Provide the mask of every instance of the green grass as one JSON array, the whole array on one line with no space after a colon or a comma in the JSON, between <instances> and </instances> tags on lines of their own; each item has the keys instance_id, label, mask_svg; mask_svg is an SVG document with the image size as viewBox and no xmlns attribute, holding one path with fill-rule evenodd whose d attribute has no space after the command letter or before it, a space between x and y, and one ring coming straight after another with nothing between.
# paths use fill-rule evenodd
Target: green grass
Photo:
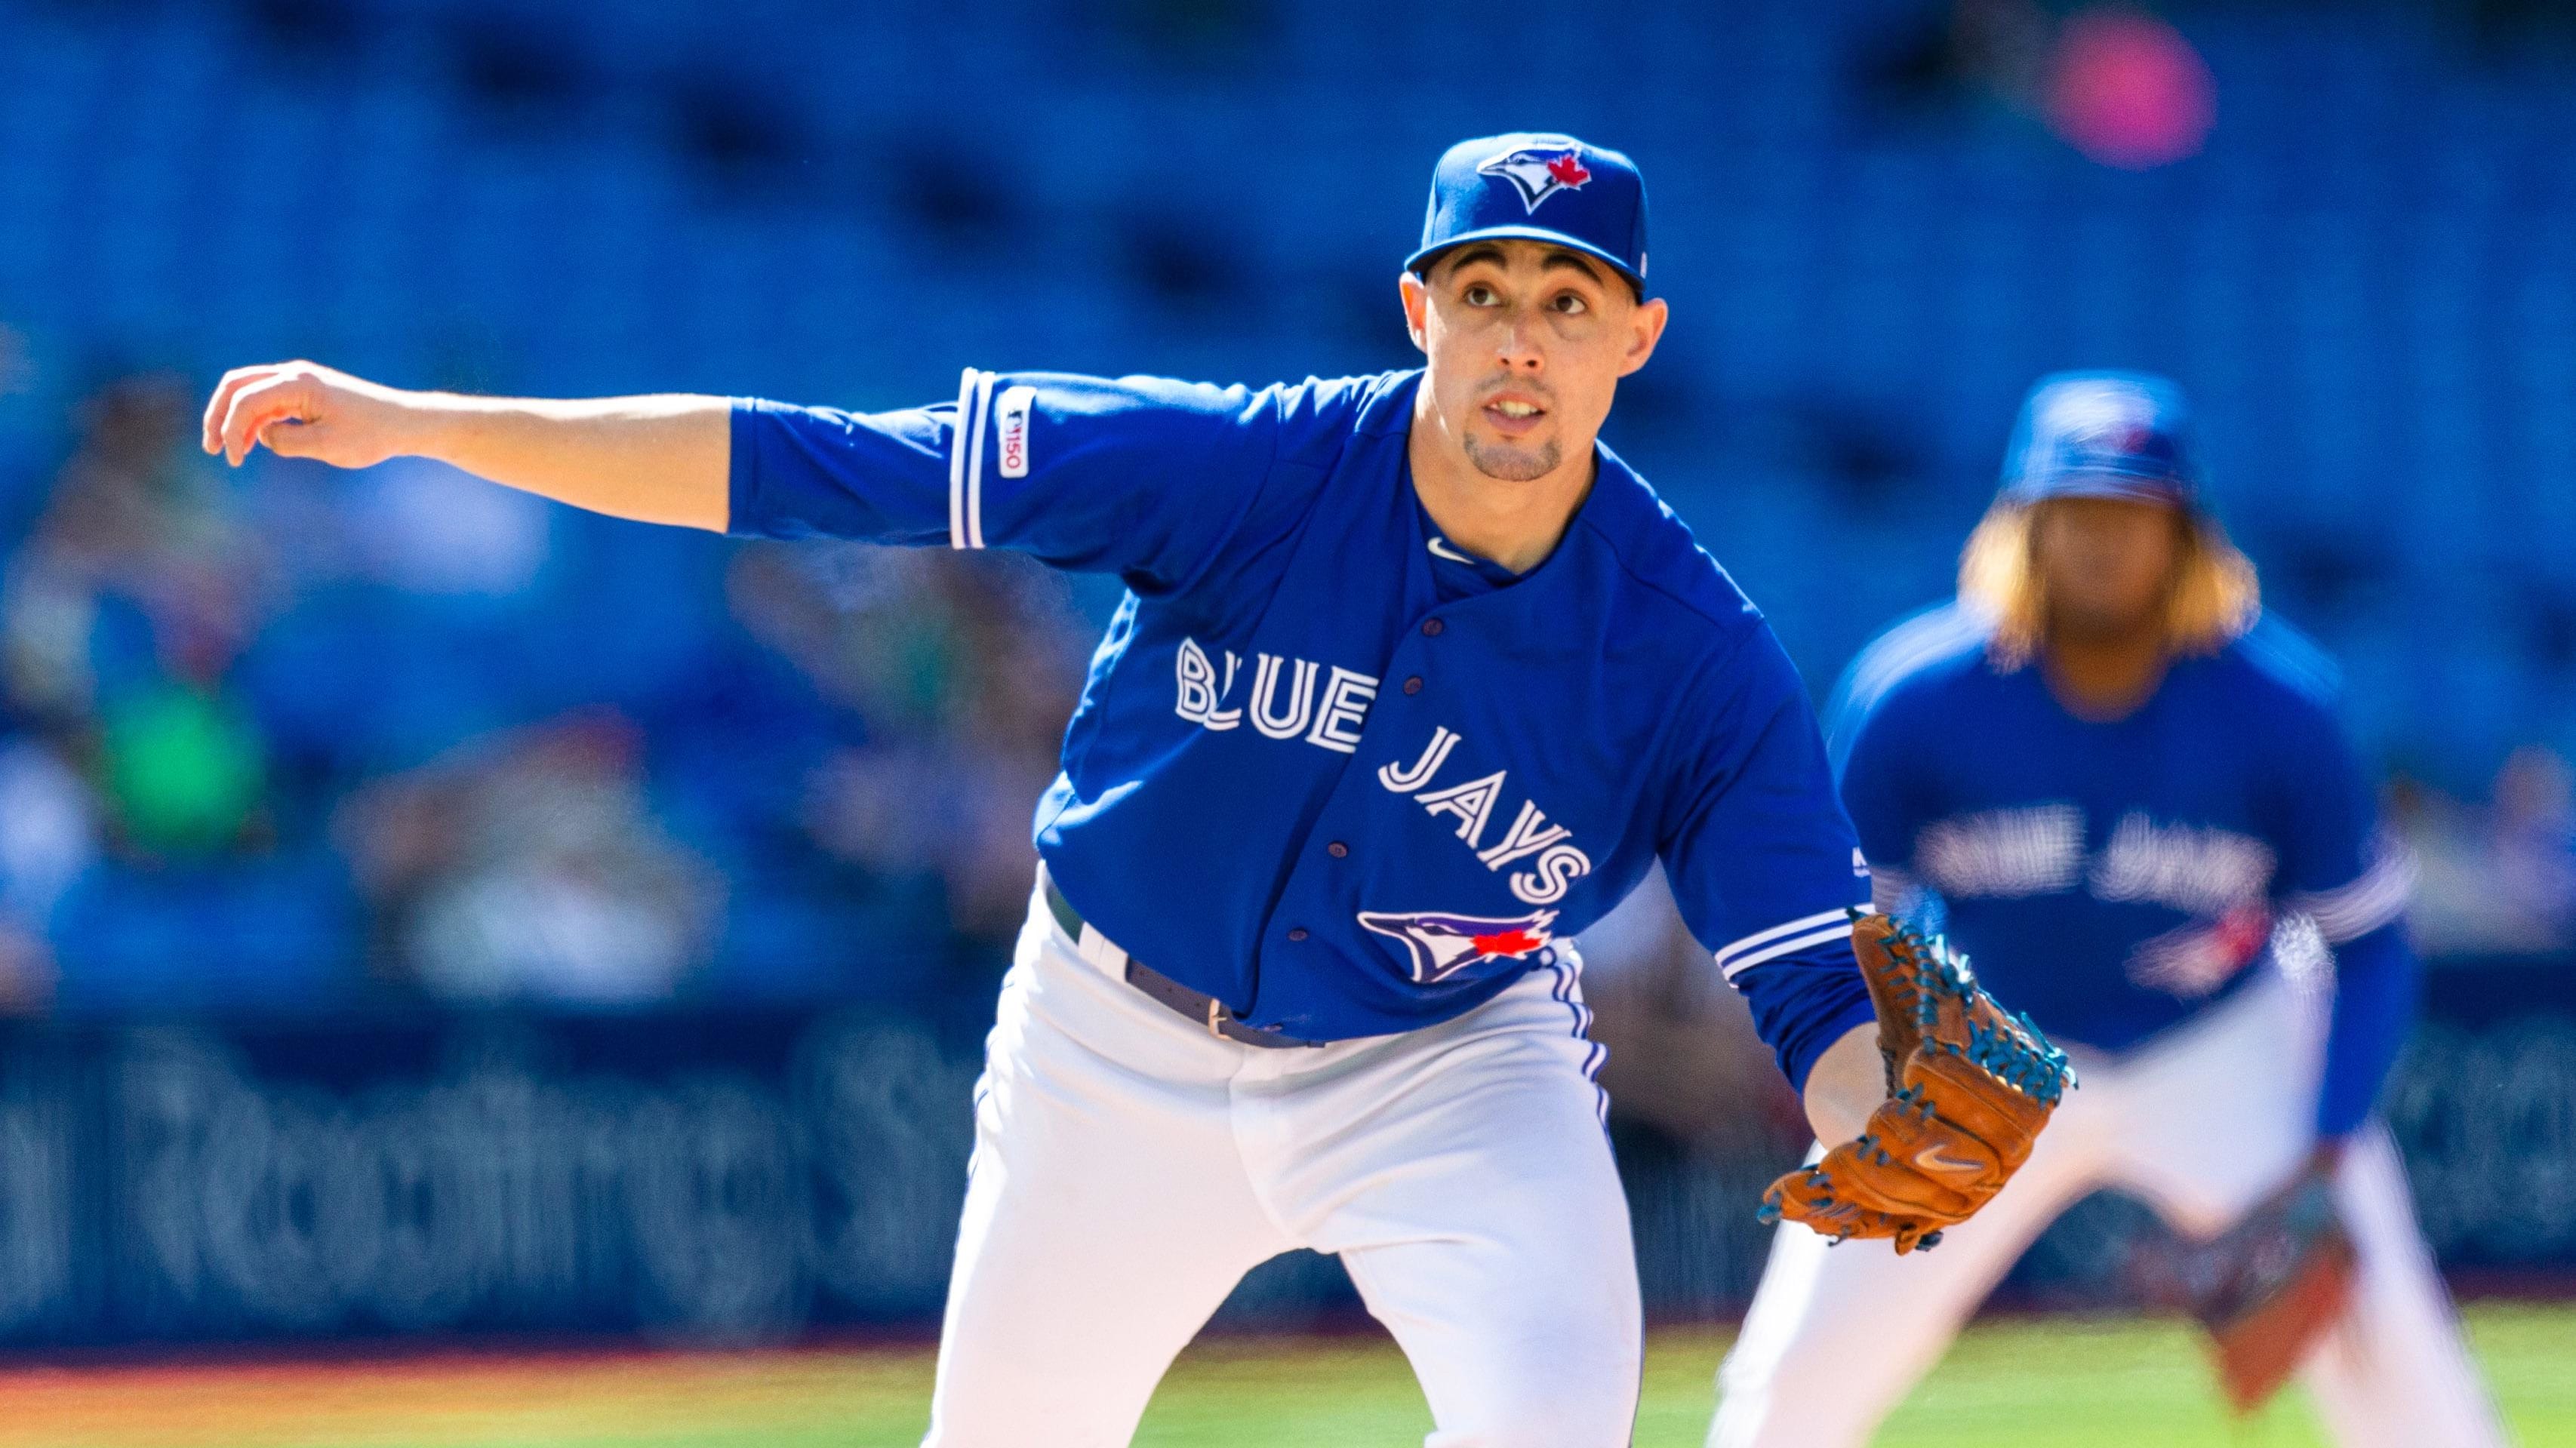
<instances>
[{"instance_id":1,"label":"green grass","mask_svg":"<svg viewBox=\"0 0 2576 1448\"><path fill-rule=\"evenodd\" d=\"M2232 1423L2214 1397L2200 1342L2177 1322L2042 1319L1988 1323L1967 1333L1879 1434L1878 1448L2036 1448L2040 1445L2081 1445L2085 1448L2288 1448L2325 1442L2295 1389L2246 1424ZM1391 1346L1369 1340L1285 1357L1259 1343L1221 1342L1194 1349L1165 1384L1137 1441L1139 1448L1303 1448L1308 1445L1416 1443L1431 1424L1409 1373ZM2472 1339L2501 1402L2525 1445L2576 1445L2576 1309L2488 1306L2470 1313ZM1651 1341L1636 1448L1699 1448L1714 1408L1713 1370L1727 1339L1718 1333L1666 1331Z\"/></svg>"},{"instance_id":2,"label":"green grass","mask_svg":"<svg viewBox=\"0 0 2576 1448\"><path fill-rule=\"evenodd\" d=\"M58 1448L802 1448L907 1448L918 1441L926 1410L931 1358L922 1350L506 1358L466 1355L382 1363L0 1371L0 1445ZM2323 1442L2294 1393L2248 1424L2230 1424L2212 1399L2199 1345L2175 1323L2040 1319L1989 1323L1969 1332L1885 1428L1880 1448L2147 1448L2286 1448ZM1188 1352L1159 1393L1136 1442L1144 1448L1295 1448L1417 1444L1431 1424L1411 1375L1390 1342L1372 1335L1319 1340L1219 1338ZM2576 1307L2484 1306L2469 1313L2473 1341L2505 1410L2526 1445L2576 1445ZM1697 1448L1708 1422L1722 1333L1673 1329L1651 1338L1638 1448Z\"/></svg>"}]
</instances>

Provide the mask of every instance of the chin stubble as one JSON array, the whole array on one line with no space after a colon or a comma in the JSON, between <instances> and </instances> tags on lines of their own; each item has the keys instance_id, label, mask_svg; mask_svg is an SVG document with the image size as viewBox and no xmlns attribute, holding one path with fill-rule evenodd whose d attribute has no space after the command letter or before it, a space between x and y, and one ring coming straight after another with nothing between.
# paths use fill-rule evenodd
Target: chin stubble
<instances>
[{"instance_id":1,"label":"chin stubble","mask_svg":"<svg viewBox=\"0 0 2576 1448\"><path fill-rule=\"evenodd\" d=\"M1502 481L1523 482L1535 480L1554 472L1561 462L1561 447L1553 439L1533 451L1505 446L1481 444L1471 438L1464 440L1464 451L1471 465L1485 476Z\"/></svg>"}]
</instances>

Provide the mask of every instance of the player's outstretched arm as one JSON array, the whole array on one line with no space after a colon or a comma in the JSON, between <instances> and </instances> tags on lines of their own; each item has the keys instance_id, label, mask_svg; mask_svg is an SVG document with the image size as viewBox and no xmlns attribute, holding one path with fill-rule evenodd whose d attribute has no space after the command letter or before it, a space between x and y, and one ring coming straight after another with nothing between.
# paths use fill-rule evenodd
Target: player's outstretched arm
<instances>
[{"instance_id":1,"label":"player's outstretched arm","mask_svg":"<svg viewBox=\"0 0 2576 1448\"><path fill-rule=\"evenodd\" d=\"M234 369L221 380L206 409L201 446L238 466L257 444L284 456L314 458L343 468L365 467L399 455L433 458L494 482L612 516L721 531L727 527L731 404L724 398L680 394L565 401L479 397L391 388L313 363L298 361Z\"/></svg>"}]
</instances>

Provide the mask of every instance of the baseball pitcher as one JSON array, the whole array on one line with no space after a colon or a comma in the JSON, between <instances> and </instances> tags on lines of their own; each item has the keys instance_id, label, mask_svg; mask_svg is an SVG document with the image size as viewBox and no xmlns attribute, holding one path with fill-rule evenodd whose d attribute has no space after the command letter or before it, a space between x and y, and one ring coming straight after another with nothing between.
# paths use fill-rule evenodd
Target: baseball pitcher
<instances>
[{"instance_id":1,"label":"baseball pitcher","mask_svg":"<svg viewBox=\"0 0 2576 1448\"><path fill-rule=\"evenodd\" d=\"M1642 479L1596 439L1620 379L1648 363L1668 315L1647 290L1646 194L1627 157L1556 134L1467 141L1438 162L1422 241L1398 282L1422 370L1257 388L966 370L953 403L873 414L686 395L553 403L400 392L302 362L232 372L209 403L205 442L237 463L254 444L352 467L411 453L602 513L748 535L1025 551L1057 567L1114 573L1129 590L1099 647L1033 830L1043 863L991 1035L927 1442L940 1448L1125 1444L1163 1371L1249 1267L1294 1247L1335 1253L1417 1370L1445 1447L1605 1448L1628 1441L1640 1370L1639 1294L1571 936L1609 910L1657 860L1827 1142L1868 1138L1774 1191L1774 1211L1913 1246L1991 1196L2046 1115L2046 1091L1949 1118L1919 1084L1887 1090L1965 1060L1966 1017L1992 1007L1877 924L1862 939L1867 960L1938 985L1905 997L1953 1023L1881 1035L1849 918L1870 888L1797 676L1761 617ZM1872 1146L1890 1126L1929 1141L1922 1163Z\"/></svg>"}]
</instances>

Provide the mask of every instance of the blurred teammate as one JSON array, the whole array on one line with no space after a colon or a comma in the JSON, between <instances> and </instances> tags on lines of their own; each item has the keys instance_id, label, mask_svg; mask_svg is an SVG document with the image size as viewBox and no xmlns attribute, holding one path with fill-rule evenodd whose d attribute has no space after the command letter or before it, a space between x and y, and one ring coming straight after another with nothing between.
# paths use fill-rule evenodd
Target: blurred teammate
<instances>
[{"instance_id":1,"label":"blurred teammate","mask_svg":"<svg viewBox=\"0 0 2576 1448\"><path fill-rule=\"evenodd\" d=\"M1874 1241L1829 1246L1803 1227L1783 1225L1739 1342L1722 1369L1714 1448L1856 1448L1931 1364L1999 1277L2058 1212L2099 1187L2133 1192L2188 1236L2214 1237L2259 1207L2286 1223L2276 1241L2346 1242L2359 1263L2335 1312L2332 1252L2304 1286L2326 1327L2304 1364L2318 1406L2338 1444L2470 1448L2502 1441L2416 1227L2395 1147L2370 1110L2411 1020L2417 968L2402 930L2409 867L2378 835L2371 787L2333 718L2323 660L2280 625L2259 625L2253 570L2199 505L2178 391L2155 377L2097 372L2046 378L2025 403L1998 500L1965 549L1957 604L1898 627L1860 656L1842 686L1830 731L1844 798L1872 861L1881 908L1938 918L1987 983L2070 1050L2082 1079L2020 1175L1934 1254L1901 1261ZM2249 1324L2257 1337L2304 1310L2294 1291ZM2333 958L2330 1025L2320 1012L2317 936Z\"/></svg>"},{"instance_id":2,"label":"blurred teammate","mask_svg":"<svg viewBox=\"0 0 2576 1448\"><path fill-rule=\"evenodd\" d=\"M1559 135L1464 142L1444 156L1401 297L1425 370L1258 390L968 370L955 403L873 415L683 395L562 404L400 392L300 362L229 373L208 407L205 444L238 462L254 444L352 467L411 452L602 513L737 533L1027 551L1060 567L1116 573L1130 590L1098 652L1034 828L1043 866L990 1043L928 1442L1012 1448L1123 1444L1167 1365L1249 1267L1298 1246L1338 1253L1421 1377L1443 1444L1602 1448L1628 1441L1640 1366L1639 1304L1625 1208L1605 1136L1572 935L1608 911L1660 857L1683 913L1738 988L1825 1141L1851 1137L1887 1094L1847 912L1868 890L1801 685L1766 624L1641 479L1595 440L1620 379L1648 362L1667 315L1645 292L1645 193L1627 158Z\"/></svg>"}]
</instances>

